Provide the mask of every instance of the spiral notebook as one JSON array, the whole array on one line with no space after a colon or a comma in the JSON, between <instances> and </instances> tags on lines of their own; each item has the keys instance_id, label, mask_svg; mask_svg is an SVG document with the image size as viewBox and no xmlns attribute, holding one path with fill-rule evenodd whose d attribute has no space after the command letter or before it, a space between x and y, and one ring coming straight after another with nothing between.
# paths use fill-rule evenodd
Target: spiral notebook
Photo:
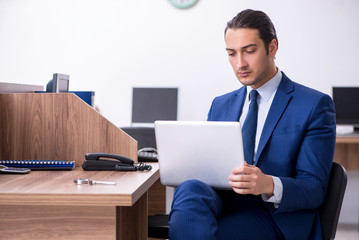
<instances>
[{"instance_id":1,"label":"spiral notebook","mask_svg":"<svg viewBox=\"0 0 359 240\"><path fill-rule=\"evenodd\" d=\"M11 167L28 168L32 170L70 170L74 168L75 166L75 161L52 160L51 160L0 160L0 164L9 167Z\"/></svg>"}]
</instances>

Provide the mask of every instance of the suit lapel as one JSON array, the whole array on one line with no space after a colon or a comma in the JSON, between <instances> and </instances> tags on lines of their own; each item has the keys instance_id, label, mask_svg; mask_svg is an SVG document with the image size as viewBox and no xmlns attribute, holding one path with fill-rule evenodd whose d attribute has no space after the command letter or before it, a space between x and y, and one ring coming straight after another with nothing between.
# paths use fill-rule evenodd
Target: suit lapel
<instances>
[{"instance_id":1,"label":"suit lapel","mask_svg":"<svg viewBox=\"0 0 359 240\"><path fill-rule=\"evenodd\" d=\"M255 165L257 165L259 159L261 154L271 135L274 129L286 108L292 96L290 93L294 91L293 83L283 72L283 76L280 85L279 85L275 96L272 103L265 122L260 139L257 151Z\"/></svg>"},{"instance_id":2,"label":"suit lapel","mask_svg":"<svg viewBox=\"0 0 359 240\"><path fill-rule=\"evenodd\" d=\"M242 110L246 94L246 87L244 86L239 89L237 94L231 98L228 107L228 115L227 117L228 121L239 121L239 119L241 115Z\"/></svg>"}]
</instances>

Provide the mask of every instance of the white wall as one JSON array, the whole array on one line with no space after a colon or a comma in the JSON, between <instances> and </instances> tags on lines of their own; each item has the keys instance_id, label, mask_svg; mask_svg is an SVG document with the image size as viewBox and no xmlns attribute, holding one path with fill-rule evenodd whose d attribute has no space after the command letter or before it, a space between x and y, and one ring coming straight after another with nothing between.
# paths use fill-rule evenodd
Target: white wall
<instances>
[{"instance_id":1,"label":"white wall","mask_svg":"<svg viewBox=\"0 0 359 240\"><path fill-rule=\"evenodd\" d=\"M359 85L357 74L359 51L359 2L355 0L305 0L297 1L275 0L226 0L222 1L200 0L196 6L188 10L179 10L172 7L167 0L29 0L0 0L0 82L7 82L45 85L55 72L70 74L70 90L91 90L96 91L95 101L104 116L120 127L131 123L131 109L132 87L162 86L171 87L179 87L179 120L204 120L213 97L233 89L241 87L228 64L223 37L224 26L238 11L248 8L260 9L268 13L277 28L279 40L279 51L277 57L277 65L290 77L294 80L330 94L332 85Z\"/></svg>"},{"instance_id":2,"label":"white wall","mask_svg":"<svg viewBox=\"0 0 359 240\"><path fill-rule=\"evenodd\" d=\"M223 36L223 31L227 22L238 12L246 8L261 9L270 16L276 27L279 40L279 50L277 56L277 65L293 80L330 94L332 86L359 86L358 70L359 66L359 0L302 0L298 1L276 0L200 0L196 6L188 10L177 10L165 0L0 0L0 82L22 83L44 85L51 79L53 73L58 72L70 75L70 90L92 90L96 92L95 101L104 116L118 126L129 126L131 121L131 109L132 87L179 87L179 120L205 120L211 101L215 96L240 87L227 61ZM350 215L348 221L355 221L356 215ZM358 200L352 204L357 213Z\"/></svg>"}]
</instances>

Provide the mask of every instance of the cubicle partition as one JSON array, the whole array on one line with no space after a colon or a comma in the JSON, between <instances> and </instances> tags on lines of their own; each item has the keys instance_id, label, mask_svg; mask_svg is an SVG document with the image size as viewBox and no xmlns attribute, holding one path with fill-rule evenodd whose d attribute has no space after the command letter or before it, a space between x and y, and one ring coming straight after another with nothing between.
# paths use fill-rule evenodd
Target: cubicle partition
<instances>
[{"instance_id":1,"label":"cubicle partition","mask_svg":"<svg viewBox=\"0 0 359 240\"><path fill-rule=\"evenodd\" d=\"M0 108L2 113L0 119L0 159L5 160L31 160L35 159L66 160L76 161L76 166L81 166L84 159L84 154L91 152L105 152L124 155L133 159L137 159L137 142L73 94L69 93L42 93L40 94L22 93L20 94L0 94Z\"/></svg>"}]
</instances>

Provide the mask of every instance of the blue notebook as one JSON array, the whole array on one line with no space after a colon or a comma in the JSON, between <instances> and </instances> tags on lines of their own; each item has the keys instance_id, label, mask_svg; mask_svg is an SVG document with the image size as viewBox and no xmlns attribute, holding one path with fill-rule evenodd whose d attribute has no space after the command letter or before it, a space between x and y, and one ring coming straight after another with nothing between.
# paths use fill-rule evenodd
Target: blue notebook
<instances>
[{"instance_id":1,"label":"blue notebook","mask_svg":"<svg viewBox=\"0 0 359 240\"><path fill-rule=\"evenodd\" d=\"M28 168L32 170L70 170L74 168L75 166L75 161L71 161L53 160L0 160L0 164L9 167L11 167Z\"/></svg>"}]
</instances>

